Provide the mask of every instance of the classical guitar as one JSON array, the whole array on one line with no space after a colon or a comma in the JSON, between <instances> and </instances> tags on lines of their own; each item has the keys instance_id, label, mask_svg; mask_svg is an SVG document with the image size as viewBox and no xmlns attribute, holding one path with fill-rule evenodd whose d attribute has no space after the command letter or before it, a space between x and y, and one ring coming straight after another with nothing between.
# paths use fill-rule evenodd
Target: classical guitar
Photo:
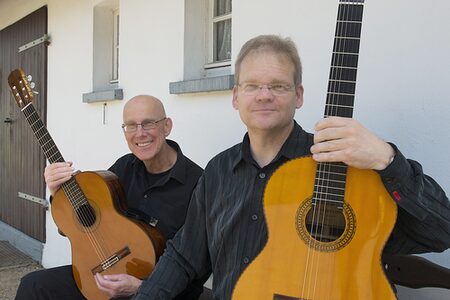
<instances>
[{"instance_id":1,"label":"classical guitar","mask_svg":"<svg viewBox=\"0 0 450 300\"><path fill-rule=\"evenodd\" d=\"M292 300L346 300L357 299L364 300L395 299L395 295L385 275L381 260L381 253L395 223L397 212L396 205L387 192L376 172L349 167L342 163L317 163L310 157L303 157L289 161L276 170L269 180L264 193L264 211L268 228L268 241L262 251L244 271L235 286L233 293L233 300L265 299ZM352 117L364 0L354 1L341 0L339 5L325 111L325 117L331 116Z\"/></svg>"},{"instance_id":2,"label":"classical guitar","mask_svg":"<svg viewBox=\"0 0 450 300\"><path fill-rule=\"evenodd\" d=\"M94 277L95 273L106 274L113 274L126 273L141 279L148 277L153 269L157 259L162 253L165 242L163 236L154 228L142 222L125 217L123 213L126 209L123 190L116 175L108 171L97 171L95 172L80 172L64 183L54 196L51 207L52 215L58 227L69 239L71 244L73 273L77 286L87 299L98 300L110 298L97 288ZM24 114L40 145L49 163L64 162L63 158L32 103L34 94L27 77L22 70L18 69L11 72L8 78L8 82L13 95L18 105Z\"/></svg>"}]
</instances>

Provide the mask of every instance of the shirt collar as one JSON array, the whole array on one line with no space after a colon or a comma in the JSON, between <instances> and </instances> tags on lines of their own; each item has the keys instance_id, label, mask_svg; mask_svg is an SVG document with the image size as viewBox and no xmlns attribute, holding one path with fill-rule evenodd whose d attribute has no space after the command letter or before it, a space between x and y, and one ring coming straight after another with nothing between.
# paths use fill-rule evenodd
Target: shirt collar
<instances>
[{"instance_id":1,"label":"shirt collar","mask_svg":"<svg viewBox=\"0 0 450 300\"><path fill-rule=\"evenodd\" d=\"M170 178L174 178L182 184L186 183L186 161L184 156L179 146L176 142L172 140L166 139L167 144L177 152L177 159L174 165L171 169L168 175L164 179L157 183L159 185L164 185ZM134 164L140 164L145 170L145 166L144 164L141 160L136 157L134 157L133 165Z\"/></svg>"},{"instance_id":2,"label":"shirt collar","mask_svg":"<svg viewBox=\"0 0 450 300\"><path fill-rule=\"evenodd\" d=\"M284 157L287 159L292 159L298 157L298 149L295 148L298 147L298 138L302 136L303 129L301 127L294 119L294 124L293 128L287 139L284 143L279 152L276 156L273 161L274 162L278 160L282 157ZM233 170L237 167L239 163L244 162L257 165L252 156L250 150L250 141L247 132L244 136L239 153L235 157L232 162L233 164Z\"/></svg>"}]
</instances>

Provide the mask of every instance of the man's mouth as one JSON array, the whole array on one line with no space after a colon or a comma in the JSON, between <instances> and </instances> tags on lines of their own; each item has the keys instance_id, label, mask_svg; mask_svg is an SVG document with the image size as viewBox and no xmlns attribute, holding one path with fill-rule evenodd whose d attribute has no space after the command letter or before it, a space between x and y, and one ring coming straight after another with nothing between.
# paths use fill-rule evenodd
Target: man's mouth
<instances>
[{"instance_id":1,"label":"man's mouth","mask_svg":"<svg viewBox=\"0 0 450 300\"><path fill-rule=\"evenodd\" d=\"M146 142L144 143L136 143L136 146L141 147L145 147L151 144L151 142Z\"/></svg>"}]
</instances>

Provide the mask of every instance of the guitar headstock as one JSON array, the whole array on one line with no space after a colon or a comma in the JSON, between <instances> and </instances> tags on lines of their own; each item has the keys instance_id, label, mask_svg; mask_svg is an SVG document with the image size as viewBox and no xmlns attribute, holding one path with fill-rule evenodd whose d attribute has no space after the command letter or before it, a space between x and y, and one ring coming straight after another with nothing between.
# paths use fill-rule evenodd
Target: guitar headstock
<instances>
[{"instance_id":1,"label":"guitar headstock","mask_svg":"<svg viewBox=\"0 0 450 300\"><path fill-rule=\"evenodd\" d=\"M8 82L12 93L19 107L23 108L33 100L34 96L33 90L32 86L23 70L17 69L11 72L8 77Z\"/></svg>"}]
</instances>

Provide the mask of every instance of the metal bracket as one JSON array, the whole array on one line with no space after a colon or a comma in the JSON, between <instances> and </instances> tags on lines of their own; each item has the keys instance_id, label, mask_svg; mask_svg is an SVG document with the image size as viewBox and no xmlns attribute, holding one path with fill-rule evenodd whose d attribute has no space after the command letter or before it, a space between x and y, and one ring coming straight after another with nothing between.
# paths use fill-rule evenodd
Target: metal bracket
<instances>
[{"instance_id":1,"label":"metal bracket","mask_svg":"<svg viewBox=\"0 0 450 300\"><path fill-rule=\"evenodd\" d=\"M46 208L48 208L49 204L47 203L49 202L44 199L30 195L24 193L18 192L18 197L23 199L31 201L42 205Z\"/></svg>"},{"instance_id":2,"label":"metal bracket","mask_svg":"<svg viewBox=\"0 0 450 300\"><path fill-rule=\"evenodd\" d=\"M43 35L43 36L35 40L24 45L19 47L18 50L19 53L33 47L38 45L42 43L45 43L47 46L50 42L50 36L46 34Z\"/></svg>"}]
</instances>

